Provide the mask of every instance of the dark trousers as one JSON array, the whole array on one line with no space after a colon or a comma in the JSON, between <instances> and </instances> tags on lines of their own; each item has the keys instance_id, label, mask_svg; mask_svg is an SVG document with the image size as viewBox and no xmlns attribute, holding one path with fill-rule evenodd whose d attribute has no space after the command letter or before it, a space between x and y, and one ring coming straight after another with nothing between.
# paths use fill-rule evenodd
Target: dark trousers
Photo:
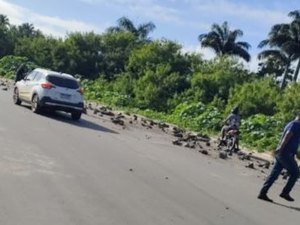
<instances>
[{"instance_id":1,"label":"dark trousers","mask_svg":"<svg viewBox=\"0 0 300 225\"><path fill-rule=\"evenodd\" d=\"M285 154L287 155L277 155L275 158L276 160L274 165L270 174L264 183L262 188L260 192L262 194L266 194L271 186L276 181L280 174L284 167L286 169L290 175L288 180L285 186L282 191L283 194L289 194L296 182L299 176L299 169L296 161L293 154L288 154L290 155Z\"/></svg>"}]
</instances>

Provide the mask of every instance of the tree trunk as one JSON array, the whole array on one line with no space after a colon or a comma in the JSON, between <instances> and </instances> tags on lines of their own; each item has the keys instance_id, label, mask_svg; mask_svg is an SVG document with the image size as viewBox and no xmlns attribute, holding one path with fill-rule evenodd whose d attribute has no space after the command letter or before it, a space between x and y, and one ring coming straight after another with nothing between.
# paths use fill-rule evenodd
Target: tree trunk
<instances>
[{"instance_id":1,"label":"tree trunk","mask_svg":"<svg viewBox=\"0 0 300 225\"><path fill-rule=\"evenodd\" d=\"M300 68L300 60L299 58L297 65L293 78L293 81L296 82L297 82L298 77Z\"/></svg>"},{"instance_id":2,"label":"tree trunk","mask_svg":"<svg viewBox=\"0 0 300 225\"><path fill-rule=\"evenodd\" d=\"M282 91L284 89L286 85L286 81L289 70L290 62L290 60L289 60L286 65L282 80L280 88Z\"/></svg>"}]
</instances>

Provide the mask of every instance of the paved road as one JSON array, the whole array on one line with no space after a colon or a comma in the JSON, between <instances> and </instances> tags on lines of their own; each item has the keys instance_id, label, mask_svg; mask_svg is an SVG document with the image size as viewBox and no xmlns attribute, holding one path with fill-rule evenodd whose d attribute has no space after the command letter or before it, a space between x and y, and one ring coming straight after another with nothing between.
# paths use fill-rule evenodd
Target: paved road
<instances>
[{"instance_id":1,"label":"paved road","mask_svg":"<svg viewBox=\"0 0 300 225\"><path fill-rule=\"evenodd\" d=\"M300 191L298 183L293 195L298 201L289 203L277 197L283 182L281 178L269 195L275 199L276 205L255 199L262 182L262 177L258 177L259 173L227 160L216 159L183 148L170 145L170 137L161 133L151 133L145 129L132 128L124 129L107 121L86 116L79 122L74 122L67 116L62 114L48 115L35 115L25 106L16 106L12 104L11 92L0 91L0 224L7 225L161 225L229 225L236 224L241 225L298 224L300 212Z\"/></svg>"}]
</instances>

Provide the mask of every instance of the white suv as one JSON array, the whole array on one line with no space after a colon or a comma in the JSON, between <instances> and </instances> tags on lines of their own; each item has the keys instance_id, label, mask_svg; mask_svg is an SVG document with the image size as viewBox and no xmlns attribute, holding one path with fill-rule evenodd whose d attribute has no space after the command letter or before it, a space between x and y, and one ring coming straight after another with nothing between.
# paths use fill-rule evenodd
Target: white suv
<instances>
[{"instance_id":1,"label":"white suv","mask_svg":"<svg viewBox=\"0 0 300 225\"><path fill-rule=\"evenodd\" d=\"M70 112L73 120L79 120L83 111L84 105L83 95L83 91L80 87L78 81L71 75L38 68L31 72L21 80L16 82L14 89L13 99L15 104L20 105L22 101L26 102L31 104L32 111L36 113L40 112L41 109L46 108L53 110L58 110L68 112Z\"/></svg>"}]
</instances>

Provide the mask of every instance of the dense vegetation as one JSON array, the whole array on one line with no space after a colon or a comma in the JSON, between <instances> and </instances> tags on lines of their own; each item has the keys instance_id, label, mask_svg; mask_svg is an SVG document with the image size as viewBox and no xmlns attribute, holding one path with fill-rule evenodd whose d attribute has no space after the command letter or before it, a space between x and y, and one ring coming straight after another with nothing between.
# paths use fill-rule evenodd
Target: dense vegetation
<instances>
[{"instance_id":1,"label":"dense vegetation","mask_svg":"<svg viewBox=\"0 0 300 225\"><path fill-rule=\"evenodd\" d=\"M300 65L300 11L294 11L289 14L292 23L275 25L271 29L268 38L260 43L260 47L270 47L261 52L260 57L259 71L255 73L249 71L239 62L239 58L249 62L250 58L248 51L250 45L246 42L236 40L244 35L240 29L231 31L227 21L220 25L214 24L208 34L200 34L198 38L200 46L212 48L216 53L216 58L212 60L204 60L201 55L194 53L183 53L181 45L173 41L164 39L152 40L148 35L156 28L152 22L135 26L129 19L124 17L119 19L115 27L109 27L102 35L91 32L85 33L68 33L65 38L55 38L44 34L32 25L27 23L17 26L10 24L6 16L0 14L0 76L14 78L15 72L18 66L25 62L29 69L37 67L43 67L76 75L84 86L86 99L96 101L142 114L154 118L176 124L182 127L203 133L216 134L222 126L222 122L233 106L239 105L242 118L242 142L261 151L274 149L279 139L281 130L286 122L293 118L295 112L300 109L300 103L297 98L300 94L300 85L296 83ZM297 62L297 68L293 68L293 62Z\"/></svg>"}]
</instances>

